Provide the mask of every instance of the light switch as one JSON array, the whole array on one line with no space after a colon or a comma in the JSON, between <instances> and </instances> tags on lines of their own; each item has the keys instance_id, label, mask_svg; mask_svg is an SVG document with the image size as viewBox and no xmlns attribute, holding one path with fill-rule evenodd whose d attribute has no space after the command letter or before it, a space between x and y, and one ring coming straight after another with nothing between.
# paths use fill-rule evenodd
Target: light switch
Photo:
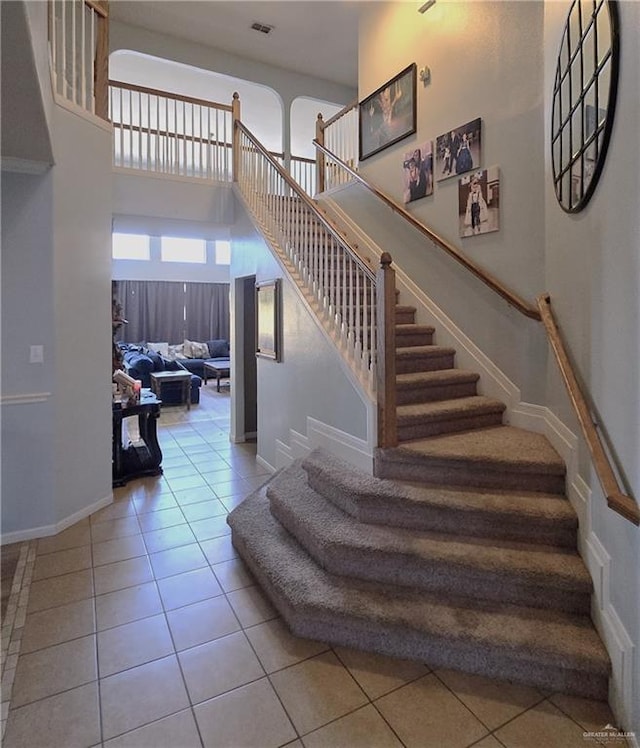
<instances>
[{"instance_id":1,"label":"light switch","mask_svg":"<svg viewBox=\"0 0 640 748\"><path fill-rule=\"evenodd\" d=\"M44 360L43 345L30 345L30 363L43 363Z\"/></svg>"}]
</instances>

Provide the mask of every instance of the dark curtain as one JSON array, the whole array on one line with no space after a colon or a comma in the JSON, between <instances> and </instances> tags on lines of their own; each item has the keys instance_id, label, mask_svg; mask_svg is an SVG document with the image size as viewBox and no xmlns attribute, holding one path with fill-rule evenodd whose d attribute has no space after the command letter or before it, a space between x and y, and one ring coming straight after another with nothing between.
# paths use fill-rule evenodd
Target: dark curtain
<instances>
[{"instance_id":1,"label":"dark curtain","mask_svg":"<svg viewBox=\"0 0 640 748\"><path fill-rule=\"evenodd\" d=\"M186 283L186 338L193 341L203 342L216 339L222 339L229 340L230 334L229 305L229 284L199 283Z\"/></svg>"},{"instance_id":2,"label":"dark curtain","mask_svg":"<svg viewBox=\"0 0 640 748\"><path fill-rule=\"evenodd\" d=\"M129 343L167 341L170 345L184 342L184 282L152 281L118 281L118 298L123 308L123 313L128 322L122 329L122 340Z\"/></svg>"},{"instance_id":3,"label":"dark curtain","mask_svg":"<svg viewBox=\"0 0 640 748\"><path fill-rule=\"evenodd\" d=\"M230 339L229 303L229 284L168 282L164 281L134 281L122 280L114 283L114 294L122 306L122 314L129 322L118 331L117 339L130 343L167 341L170 345L183 343L184 339L200 342L216 339Z\"/></svg>"}]
</instances>

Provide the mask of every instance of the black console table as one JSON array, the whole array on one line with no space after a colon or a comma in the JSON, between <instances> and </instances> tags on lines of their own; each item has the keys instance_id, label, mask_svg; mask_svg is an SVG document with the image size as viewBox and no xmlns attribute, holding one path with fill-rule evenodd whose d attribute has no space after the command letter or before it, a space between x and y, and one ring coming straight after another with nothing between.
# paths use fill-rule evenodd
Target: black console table
<instances>
[{"instance_id":1,"label":"black console table","mask_svg":"<svg viewBox=\"0 0 640 748\"><path fill-rule=\"evenodd\" d=\"M119 404L114 404L112 409L113 419L112 452L112 473L113 487L118 487L135 478L162 474L162 453L157 440L157 420L160 414L161 402L154 394L143 391L140 401L137 405L122 408ZM123 445L122 428L124 419L129 418L137 415L140 439Z\"/></svg>"}]
</instances>

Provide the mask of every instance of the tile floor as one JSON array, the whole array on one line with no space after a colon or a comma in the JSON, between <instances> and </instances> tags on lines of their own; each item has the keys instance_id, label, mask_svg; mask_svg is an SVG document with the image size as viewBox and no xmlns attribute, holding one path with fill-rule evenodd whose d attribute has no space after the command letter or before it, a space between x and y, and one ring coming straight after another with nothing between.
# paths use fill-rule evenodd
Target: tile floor
<instances>
[{"instance_id":1,"label":"tile floor","mask_svg":"<svg viewBox=\"0 0 640 748\"><path fill-rule=\"evenodd\" d=\"M135 481L116 491L114 503L55 536L31 542L29 573L32 579L15 632L20 651L13 650L3 674L5 721L4 748L65 748L103 746L107 748L267 748L286 745L297 748L463 748L470 745L479 748L585 748L584 732L600 730L614 719L606 705L336 647L292 637L234 552L224 517L243 497L267 478L267 473L255 460L255 445L231 445L228 440L228 393L215 394L214 387L203 389L203 404L190 410L166 408L161 418L160 438L164 456L164 476Z\"/></svg>"}]
</instances>

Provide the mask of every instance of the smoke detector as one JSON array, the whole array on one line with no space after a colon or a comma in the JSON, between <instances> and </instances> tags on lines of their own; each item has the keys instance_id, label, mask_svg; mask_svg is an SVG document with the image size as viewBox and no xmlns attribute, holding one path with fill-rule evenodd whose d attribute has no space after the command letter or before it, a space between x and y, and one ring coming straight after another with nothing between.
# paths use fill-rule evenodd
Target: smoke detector
<instances>
[{"instance_id":1,"label":"smoke detector","mask_svg":"<svg viewBox=\"0 0 640 748\"><path fill-rule=\"evenodd\" d=\"M250 29L260 32L264 34L269 34L273 30L274 26L257 22L253 22Z\"/></svg>"}]
</instances>

